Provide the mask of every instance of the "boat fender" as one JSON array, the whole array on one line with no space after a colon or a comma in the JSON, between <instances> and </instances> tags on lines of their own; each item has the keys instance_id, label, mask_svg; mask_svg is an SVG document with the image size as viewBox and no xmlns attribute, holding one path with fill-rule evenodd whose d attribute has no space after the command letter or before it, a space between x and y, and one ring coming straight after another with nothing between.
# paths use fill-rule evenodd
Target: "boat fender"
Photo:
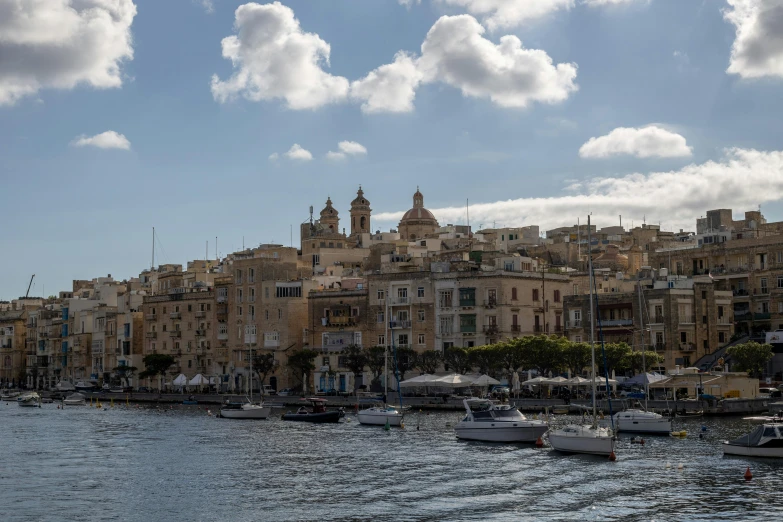
<instances>
[{"instance_id":1,"label":"boat fender","mask_svg":"<svg viewBox=\"0 0 783 522\"><path fill-rule=\"evenodd\" d=\"M535 444L536 447L539 448L543 447L543 441L541 437L539 436L536 441Z\"/></svg>"},{"instance_id":2,"label":"boat fender","mask_svg":"<svg viewBox=\"0 0 783 522\"><path fill-rule=\"evenodd\" d=\"M616 456L614 452L615 451L612 451L609 456L609 461L613 461L612 462L616 461Z\"/></svg>"},{"instance_id":3,"label":"boat fender","mask_svg":"<svg viewBox=\"0 0 783 522\"><path fill-rule=\"evenodd\" d=\"M750 481L751 480L753 476L750 470L749 466L748 466L744 474L744 478L746 481Z\"/></svg>"}]
</instances>

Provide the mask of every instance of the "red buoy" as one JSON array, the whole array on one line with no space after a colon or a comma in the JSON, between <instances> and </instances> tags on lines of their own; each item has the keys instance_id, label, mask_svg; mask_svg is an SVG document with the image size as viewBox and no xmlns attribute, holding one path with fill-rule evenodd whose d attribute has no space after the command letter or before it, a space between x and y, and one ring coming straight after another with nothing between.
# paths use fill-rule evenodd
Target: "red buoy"
<instances>
[{"instance_id":1,"label":"red buoy","mask_svg":"<svg viewBox=\"0 0 783 522\"><path fill-rule=\"evenodd\" d=\"M643 445L645 444L645 440L642 438L640 443Z\"/></svg>"},{"instance_id":2,"label":"red buoy","mask_svg":"<svg viewBox=\"0 0 783 522\"><path fill-rule=\"evenodd\" d=\"M609 456L609 460L613 462L616 461L616 456L614 452L615 451L612 451Z\"/></svg>"},{"instance_id":3,"label":"red buoy","mask_svg":"<svg viewBox=\"0 0 783 522\"><path fill-rule=\"evenodd\" d=\"M751 472L749 467L748 466L744 474L744 476L745 480L747 481L751 480L753 476Z\"/></svg>"},{"instance_id":4,"label":"red buoy","mask_svg":"<svg viewBox=\"0 0 783 522\"><path fill-rule=\"evenodd\" d=\"M535 445L539 448L543 447L543 441L541 437L539 436L536 441Z\"/></svg>"}]
</instances>

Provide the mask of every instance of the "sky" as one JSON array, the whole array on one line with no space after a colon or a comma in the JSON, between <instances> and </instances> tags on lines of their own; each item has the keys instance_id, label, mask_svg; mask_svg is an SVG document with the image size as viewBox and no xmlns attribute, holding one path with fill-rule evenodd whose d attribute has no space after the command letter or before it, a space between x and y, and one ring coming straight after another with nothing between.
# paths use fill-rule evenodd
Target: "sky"
<instances>
[{"instance_id":1,"label":"sky","mask_svg":"<svg viewBox=\"0 0 783 522\"><path fill-rule=\"evenodd\" d=\"M189 260L218 255L267 242L298 245L298 227L330 197L348 229L348 210L360 184L372 205L372 229L390 230L410 206L417 186L441 224L466 224L468 206L473 227L540 225L541 230L584 222L589 213L597 227L658 222L664 230L695 230L695 220L711 208L733 208L736 217L760 207L768 220L783 220L783 128L783 0L288 0L273 3L209 0L0 0L0 184L4 197L1 221L0 300L24 296L31 274L37 274L31 295L50 295L70 288L72 279L135 277L152 263L152 227L157 231L155 263L185 263Z\"/></svg>"}]
</instances>

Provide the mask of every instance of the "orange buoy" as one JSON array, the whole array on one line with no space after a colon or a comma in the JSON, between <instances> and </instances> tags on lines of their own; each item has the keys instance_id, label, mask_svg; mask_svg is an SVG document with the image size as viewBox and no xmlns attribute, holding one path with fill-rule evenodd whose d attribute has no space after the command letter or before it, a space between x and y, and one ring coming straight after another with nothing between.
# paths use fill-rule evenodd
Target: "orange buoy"
<instances>
[{"instance_id":1,"label":"orange buoy","mask_svg":"<svg viewBox=\"0 0 783 522\"><path fill-rule=\"evenodd\" d=\"M746 481L750 481L751 480L753 476L751 472L749 467L748 466L744 474L744 478Z\"/></svg>"},{"instance_id":2,"label":"orange buoy","mask_svg":"<svg viewBox=\"0 0 783 522\"><path fill-rule=\"evenodd\" d=\"M536 447L540 448L544 446L543 441L541 437L539 436L536 441L535 443Z\"/></svg>"},{"instance_id":3,"label":"orange buoy","mask_svg":"<svg viewBox=\"0 0 783 522\"><path fill-rule=\"evenodd\" d=\"M614 452L615 451L612 451L609 456L609 460L613 462L616 461L616 456Z\"/></svg>"}]
</instances>

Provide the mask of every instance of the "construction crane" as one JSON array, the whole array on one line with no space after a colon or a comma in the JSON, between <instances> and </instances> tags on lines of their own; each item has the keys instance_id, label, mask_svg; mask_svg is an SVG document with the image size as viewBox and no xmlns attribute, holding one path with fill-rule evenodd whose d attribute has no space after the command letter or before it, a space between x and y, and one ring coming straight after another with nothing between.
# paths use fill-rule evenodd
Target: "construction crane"
<instances>
[{"instance_id":1,"label":"construction crane","mask_svg":"<svg viewBox=\"0 0 783 522\"><path fill-rule=\"evenodd\" d=\"M29 296L30 290L32 285L35 274L33 274L30 280L25 298L26 300Z\"/></svg>"}]
</instances>

